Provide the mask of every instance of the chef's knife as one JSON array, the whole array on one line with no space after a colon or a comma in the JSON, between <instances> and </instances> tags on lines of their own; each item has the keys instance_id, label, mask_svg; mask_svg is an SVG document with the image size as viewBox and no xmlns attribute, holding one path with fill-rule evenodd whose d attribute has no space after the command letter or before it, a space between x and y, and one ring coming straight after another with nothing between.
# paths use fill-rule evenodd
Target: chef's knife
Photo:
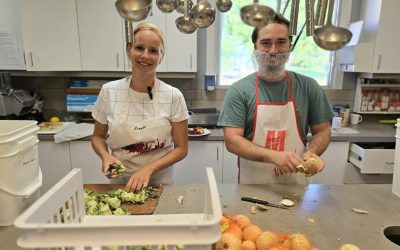
<instances>
[{"instance_id":1,"label":"chef's knife","mask_svg":"<svg viewBox=\"0 0 400 250\"><path fill-rule=\"evenodd\" d=\"M285 209L289 209L288 207L281 205L271 203L267 201L254 198L248 197L241 197L241 200L244 201L256 203L277 208Z\"/></svg>"}]
</instances>

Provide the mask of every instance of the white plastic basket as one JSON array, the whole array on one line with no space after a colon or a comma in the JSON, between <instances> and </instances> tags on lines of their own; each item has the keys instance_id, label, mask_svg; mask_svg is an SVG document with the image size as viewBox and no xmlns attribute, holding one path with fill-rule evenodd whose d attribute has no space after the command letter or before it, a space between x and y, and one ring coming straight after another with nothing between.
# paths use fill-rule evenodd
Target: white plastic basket
<instances>
[{"instance_id":1,"label":"white plastic basket","mask_svg":"<svg viewBox=\"0 0 400 250\"><path fill-rule=\"evenodd\" d=\"M31 187L39 184L39 176L40 170L38 160L38 143L37 130L36 121L14 120L0 120L0 187L0 188L10 193L15 192L20 193L31 189Z\"/></svg>"},{"instance_id":2,"label":"white plastic basket","mask_svg":"<svg viewBox=\"0 0 400 250\"><path fill-rule=\"evenodd\" d=\"M173 249L174 245L184 245L184 249L211 249L213 243L217 242L220 237L220 221L222 214L217 186L212 168L207 168L207 184L205 190L203 213L185 214L133 215L119 216L86 216L84 208L82 174L80 169L74 169L55 185L15 221L15 226L21 230L21 235L17 242L20 247L40 249L54 248L79 249L108 249L107 246L118 246L118 250L126 249L126 246L135 246L138 250L142 246L152 246L154 250L161 245L166 245L168 249ZM69 216L64 212L67 206L69 210Z\"/></svg>"}]
</instances>

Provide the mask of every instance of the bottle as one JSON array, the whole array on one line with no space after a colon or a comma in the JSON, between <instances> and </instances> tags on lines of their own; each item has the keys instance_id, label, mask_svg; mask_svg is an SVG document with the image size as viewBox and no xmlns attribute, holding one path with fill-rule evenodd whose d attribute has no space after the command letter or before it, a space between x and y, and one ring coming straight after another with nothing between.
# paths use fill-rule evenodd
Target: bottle
<instances>
[{"instance_id":1,"label":"bottle","mask_svg":"<svg viewBox=\"0 0 400 250\"><path fill-rule=\"evenodd\" d=\"M398 102L398 94L397 90L393 89L390 89L389 96L389 106L388 110L389 112L393 112L396 111L396 107Z\"/></svg>"},{"instance_id":2,"label":"bottle","mask_svg":"<svg viewBox=\"0 0 400 250\"><path fill-rule=\"evenodd\" d=\"M372 89L369 93L368 98L368 111L374 111L375 99L374 100L375 94L375 90Z\"/></svg>"},{"instance_id":3,"label":"bottle","mask_svg":"<svg viewBox=\"0 0 400 250\"><path fill-rule=\"evenodd\" d=\"M396 111L400 111L400 90L397 90L395 95L396 101L397 99L396 104Z\"/></svg>"},{"instance_id":4,"label":"bottle","mask_svg":"<svg viewBox=\"0 0 400 250\"><path fill-rule=\"evenodd\" d=\"M375 92L374 101L375 99L374 107L374 111L379 111L377 112L381 111L382 103L381 95L380 90L378 90Z\"/></svg>"},{"instance_id":5,"label":"bottle","mask_svg":"<svg viewBox=\"0 0 400 250\"><path fill-rule=\"evenodd\" d=\"M370 92L369 89L363 89L362 92L362 97L360 111L367 111L368 109L369 93Z\"/></svg>"},{"instance_id":6,"label":"bottle","mask_svg":"<svg viewBox=\"0 0 400 250\"><path fill-rule=\"evenodd\" d=\"M389 107L389 89L387 88L382 88L381 93L381 106L380 111L388 111Z\"/></svg>"}]
</instances>

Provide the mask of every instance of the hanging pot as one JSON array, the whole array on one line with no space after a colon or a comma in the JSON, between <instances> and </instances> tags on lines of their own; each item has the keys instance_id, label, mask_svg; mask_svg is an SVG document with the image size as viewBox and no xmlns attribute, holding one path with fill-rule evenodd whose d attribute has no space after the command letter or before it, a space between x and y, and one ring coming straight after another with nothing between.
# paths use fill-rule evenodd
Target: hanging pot
<instances>
[{"instance_id":1,"label":"hanging pot","mask_svg":"<svg viewBox=\"0 0 400 250\"><path fill-rule=\"evenodd\" d=\"M189 12L189 8L188 1L190 0L184 0L185 4L185 13L183 17L181 17L177 18L175 22L177 27L179 31L186 34L190 34L196 31L197 29L197 28L193 23L190 18L188 14Z\"/></svg>"},{"instance_id":2,"label":"hanging pot","mask_svg":"<svg viewBox=\"0 0 400 250\"><path fill-rule=\"evenodd\" d=\"M165 13L169 13L173 11L176 7L176 1L174 0L156 0L156 4L159 9L163 12Z\"/></svg>"}]
</instances>

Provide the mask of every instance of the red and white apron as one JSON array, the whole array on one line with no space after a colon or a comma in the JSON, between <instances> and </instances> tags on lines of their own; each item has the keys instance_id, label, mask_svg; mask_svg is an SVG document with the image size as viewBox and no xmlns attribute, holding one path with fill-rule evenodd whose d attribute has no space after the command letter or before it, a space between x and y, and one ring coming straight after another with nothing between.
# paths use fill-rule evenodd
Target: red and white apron
<instances>
[{"instance_id":1,"label":"red and white apron","mask_svg":"<svg viewBox=\"0 0 400 250\"><path fill-rule=\"evenodd\" d=\"M155 117L137 123L124 121L117 124L112 125L109 136L107 139L107 144L111 149L114 156L119 159L126 168L124 175L116 179L112 179L110 183L126 184L132 174L147 164L160 158L167 154L171 150L173 149L171 131L172 133L172 127L170 121L167 117L161 117L159 109L158 99L155 92L153 103L155 113ZM150 181L151 184L171 184L174 180L174 173L173 166L170 166L153 174Z\"/></svg>"},{"instance_id":2,"label":"red and white apron","mask_svg":"<svg viewBox=\"0 0 400 250\"><path fill-rule=\"evenodd\" d=\"M256 85L256 94L255 111L252 142L268 149L279 151L292 151L302 155L305 151L305 145L300 134L298 118L296 111L296 106L292 91L291 79L286 71L285 76L287 80L290 98L287 102L259 102L258 72L255 77ZM288 173L280 176L276 176L274 171L275 165L270 163L266 163L250 161L239 157L239 184L256 184L279 183L292 183L307 184L306 176L302 173Z\"/></svg>"}]
</instances>

